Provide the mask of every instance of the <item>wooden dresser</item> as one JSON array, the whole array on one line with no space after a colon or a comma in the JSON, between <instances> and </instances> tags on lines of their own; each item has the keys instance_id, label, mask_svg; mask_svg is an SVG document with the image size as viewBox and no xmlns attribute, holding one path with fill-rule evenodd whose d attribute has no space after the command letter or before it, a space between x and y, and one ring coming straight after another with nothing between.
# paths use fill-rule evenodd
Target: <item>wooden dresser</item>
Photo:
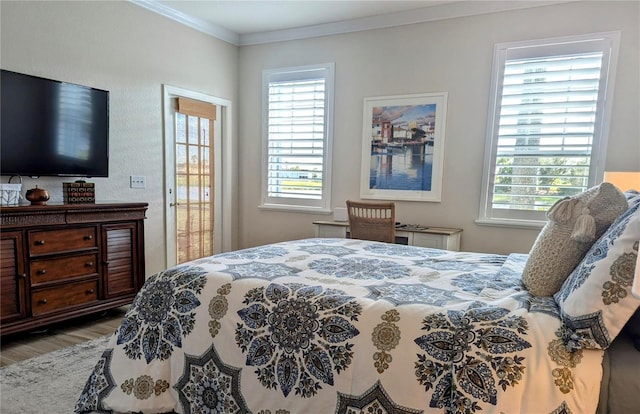
<instances>
[{"instance_id":1,"label":"wooden dresser","mask_svg":"<svg viewBox=\"0 0 640 414\"><path fill-rule=\"evenodd\" d=\"M97 203L88 204L3 207L0 211L0 334L4 335L43 327L49 324L131 303L145 279L144 222L147 203Z\"/></svg>"}]
</instances>

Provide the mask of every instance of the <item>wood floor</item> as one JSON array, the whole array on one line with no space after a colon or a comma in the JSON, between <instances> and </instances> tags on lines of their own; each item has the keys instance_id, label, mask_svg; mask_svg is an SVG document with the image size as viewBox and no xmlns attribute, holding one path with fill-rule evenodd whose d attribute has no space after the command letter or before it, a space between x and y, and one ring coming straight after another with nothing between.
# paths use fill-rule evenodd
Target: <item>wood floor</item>
<instances>
[{"instance_id":1,"label":"wood floor","mask_svg":"<svg viewBox=\"0 0 640 414\"><path fill-rule=\"evenodd\" d=\"M0 345L0 366L4 366L53 351L114 333L127 310L128 306L110 310L102 313L76 319L62 323L55 324L44 330L14 334L2 338Z\"/></svg>"}]
</instances>

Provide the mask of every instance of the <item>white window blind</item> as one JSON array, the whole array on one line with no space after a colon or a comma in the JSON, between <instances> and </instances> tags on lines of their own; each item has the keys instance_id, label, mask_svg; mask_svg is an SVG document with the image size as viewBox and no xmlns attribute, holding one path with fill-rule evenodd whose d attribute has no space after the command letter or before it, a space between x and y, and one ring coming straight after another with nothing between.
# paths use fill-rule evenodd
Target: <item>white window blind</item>
<instances>
[{"instance_id":1,"label":"white window blind","mask_svg":"<svg viewBox=\"0 0 640 414\"><path fill-rule=\"evenodd\" d=\"M331 118L331 102L332 77L329 71L332 67L309 67L265 72L266 96L266 155L263 196L263 206L281 206L316 209L328 207L328 179Z\"/></svg>"},{"instance_id":2,"label":"white window blind","mask_svg":"<svg viewBox=\"0 0 640 414\"><path fill-rule=\"evenodd\" d=\"M611 52L615 36L609 37L596 35L590 38L559 39L537 43L497 46L494 61L498 66L495 85L495 99L488 132L488 147L491 151L486 158L483 209L480 219L542 220L544 212L559 199L580 193L602 178L606 138L605 115L611 96L607 96L607 87L612 88L609 76Z\"/></svg>"}]
</instances>

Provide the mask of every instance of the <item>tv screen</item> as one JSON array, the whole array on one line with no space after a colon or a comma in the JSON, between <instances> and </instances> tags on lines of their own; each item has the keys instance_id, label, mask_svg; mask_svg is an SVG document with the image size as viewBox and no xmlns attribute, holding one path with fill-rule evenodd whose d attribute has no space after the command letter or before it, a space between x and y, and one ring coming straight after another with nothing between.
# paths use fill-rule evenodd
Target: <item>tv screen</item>
<instances>
[{"instance_id":1,"label":"tv screen","mask_svg":"<svg viewBox=\"0 0 640 414\"><path fill-rule=\"evenodd\" d=\"M0 144L0 175L101 177L108 177L109 92L89 87L22 74L1 69Z\"/></svg>"}]
</instances>

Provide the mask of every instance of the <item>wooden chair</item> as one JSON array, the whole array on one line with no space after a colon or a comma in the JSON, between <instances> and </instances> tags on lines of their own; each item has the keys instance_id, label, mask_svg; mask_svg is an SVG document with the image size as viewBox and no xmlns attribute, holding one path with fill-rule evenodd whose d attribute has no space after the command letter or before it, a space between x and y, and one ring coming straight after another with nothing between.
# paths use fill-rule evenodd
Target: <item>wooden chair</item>
<instances>
[{"instance_id":1,"label":"wooden chair","mask_svg":"<svg viewBox=\"0 0 640 414\"><path fill-rule=\"evenodd\" d=\"M346 200L349 220L350 236L353 239L371 240L391 243L395 243L395 206L394 202L363 202Z\"/></svg>"}]
</instances>

